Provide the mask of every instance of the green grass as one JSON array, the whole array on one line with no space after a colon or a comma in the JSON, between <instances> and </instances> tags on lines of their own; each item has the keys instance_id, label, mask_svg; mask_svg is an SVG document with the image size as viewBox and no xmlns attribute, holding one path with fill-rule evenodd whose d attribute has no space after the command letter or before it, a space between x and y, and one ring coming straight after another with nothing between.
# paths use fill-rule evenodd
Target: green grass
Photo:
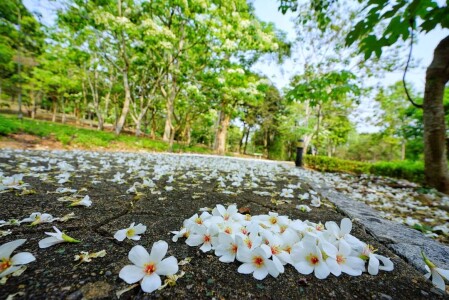
<instances>
[{"instance_id":1,"label":"green grass","mask_svg":"<svg viewBox=\"0 0 449 300\"><path fill-rule=\"evenodd\" d=\"M143 137L138 137L127 134L123 134L116 136L113 132L99 131L93 129L81 128L69 125L25 118L21 122L16 116L0 114L0 135L7 135L17 133L25 133L42 137L51 137L65 145L75 145L90 149L101 147L108 148L113 148L118 145L131 149L142 149L161 152L168 150L168 143ZM213 152L209 148L195 145L191 146L178 144L174 144L173 149L174 152L185 152L202 153L207 154Z\"/></svg>"},{"instance_id":2,"label":"green grass","mask_svg":"<svg viewBox=\"0 0 449 300\"><path fill-rule=\"evenodd\" d=\"M366 162L352 161L329 157L321 156L314 156L306 155L304 158L304 163L307 167L321 171L332 172L340 172L356 174L362 174L362 173L406 179L418 183L423 183L424 179L424 163L421 161L403 161L381 162L372 163Z\"/></svg>"}]
</instances>

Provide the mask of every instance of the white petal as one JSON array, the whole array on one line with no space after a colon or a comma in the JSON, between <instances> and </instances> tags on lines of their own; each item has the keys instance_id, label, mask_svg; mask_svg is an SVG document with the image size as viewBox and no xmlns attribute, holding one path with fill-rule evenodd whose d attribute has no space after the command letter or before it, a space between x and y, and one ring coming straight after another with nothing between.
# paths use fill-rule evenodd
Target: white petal
<instances>
[{"instance_id":1,"label":"white petal","mask_svg":"<svg viewBox=\"0 0 449 300\"><path fill-rule=\"evenodd\" d=\"M8 268L7 269L0 273L0 278L1 278L14 272L20 269L22 267L20 266L12 266Z\"/></svg>"},{"instance_id":2,"label":"white petal","mask_svg":"<svg viewBox=\"0 0 449 300\"><path fill-rule=\"evenodd\" d=\"M379 270L390 271L392 271L394 268L393 262L388 258L380 255L374 254L376 257L378 259L384 264L379 266Z\"/></svg>"},{"instance_id":3,"label":"white petal","mask_svg":"<svg viewBox=\"0 0 449 300\"><path fill-rule=\"evenodd\" d=\"M39 241L39 247L42 248L47 248L57 244L65 242L63 241L65 240L61 240L55 237L47 237L49 238L45 238Z\"/></svg>"},{"instance_id":4,"label":"white petal","mask_svg":"<svg viewBox=\"0 0 449 300\"><path fill-rule=\"evenodd\" d=\"M168 249L168 245L167 242L161 240L153 244L152 249L150 255L150 261L156 262L160 262L164 257L166 254Z\"/></svg>"},{"instance_id":5,"label":"white petal","mask_svg":"<svg viewBox=\"0 0 449 300\"><path fill-rule=\"evenodd\" d=\"M342 264L341 266L340 264L341 270L342 272L352 276L360 276L362 274L362 270L360 269L354 269L350 267L346 264Z\"/></svg>"},{"instance_id":6,"label":"white petal","mask_svg":"<svg viewBox=\"0 0 449 300\"><path fill-rule=\"evenodd\" d=\"M204 243L200 248L201 251L206 252L210 251L212 248L211 244L209 243Z\"/></svg>"},{"instance_id":7,"label":"white petal","mask_svg":"<svg viewBox=\"0 0 449 300\"><path fill-rule=\"evenodd\" d=\"M336 260L330 257L326 259L326 263L331 273L336 276L340 276L342 271L342 267L338 264Z\"/></svg>"},{"instance_id":8,"label":"white petal","mask_svg":"<svg viewBox=\"0 0 449 300\"><path fill-rule=\"evenodd\" d=\"M150 260L150 256L145 248L139 245L133 247L130 251L128 255L129 260L134 264L139 267L143 268L145 263L146 264L148 263L152 260Z\"/></svg>"},{"instance_id":9,"label":"white petal","mask_svg":"<svg viewBox=\"0 0 449 300\"><path fill-rule=\"evenodd\" d=\"M443 279L438 272L434 269L432 269L432 282L435 286L441 290L445 291L445 284Z\"/></svg>"},{"instance_id":10,"label":"white petal","mask_svg":"<svg viewBox=\"0 0 449 300\"><path fill-rule=\"evenodd\" d=\"M379 270L379 261L374 255L369 255L368 273L372 275L377 275Z\"/></svg>"},{"instance_id":11,"label":"white petal","mask_svg":"<svg viewBox=\"0 0 449 300\"><path fill-rule=\"evenodd\" d=\"M321 244L322 248L327 255L333 258L335 258L338 252L338 250L335 246L328 242L324 241L322 241Z\"/></svg>"},{"instance_id":12,"label":"white petal","mask_svg":"<svg viewBox=\"0 0 449 300\"><path fill-rule=\"evenodd\" d=\"M157 264L156 269L156 273L160 275L172 275L177 273L179 268L177 259L173 256L171 256L167 258L162 260L161 262Z\"/></svg>"},{"instance_id":13,"label":"white petal","mask_svg":"<svg viewBox=\"0 0 449 300\"><path fill-rule=\"evenodd\" d=\"M345 218L341 220L341 235L343 236L345 234L349 234L352 229L352 223L350 219L349 218Z\"/></svg>"},{"instance_id":14,"label":"white petal","mask_svg":"<svg viewBox=\"0 0 449 300\"><path fill-rule=\"evenodd\" d=\"M157 289L161 286L161 278L155 273L152 274L152 275L144 277L141 283L141 287L144 292L150 293Z\"/></svg>"},{"instance_id":15,"label":"white petal","mask_svg":"<svg viewBox=\"0 0 449 300\"><path fill-rule=\"evenodd\" d=\"M253 273L253 276L255 279L262 280L268 275L268 271L267 268L256 268Z\"/></svg>"},{"instance_id":16,"label":"white petal","mask_svg":"<svg viewBox=\"0 0 449 300\"><path fill-rule=\"evenodd\" d=\"M10 258L11 254L13 251L24 243L25 243L26 239L17 239L19 240L12 241L4 244L0 246L0 258Z\"/></svg>"},{"instance_id":17,"label":"white petal","mask_svg":"<svg viewBox=\"0 0 449 300\"><path fill-rule=\"evenodd\" d=\"M135 233L138 234L142 234L146 231L147 227L147 226L144 225L139 223L139 224L134 227Z\"/></svg>"},{"instance_id":18,"label":"white petal","mask_svg":"<svg viewBox=\"0 0 449 300\"><path fill-rule=\"evenodd\" d=\"M127 265L121 269L120 274L119 272L119 277L129 284L135 283L136 282L142 279L145 275L145 273L142 268L140 268L134 265Z\"/></svg>"},{"instance_id":19,"label":"white petal","mask_svg":"<svg viewBox=\"0 0 449 300\"><path fill-rule=\"evenodd\" d=\"M141 236L137 235L132 236L130 239L133 240L137 241L141 239Z\"/></svg>"},{"instance_id":20,"label":"white petal","mask_svg":"<svg viewBox=\"0 0 449 300\"><path fill-rule=\"evenodd\" d=\"M282 263L279 259L278 257L274 256L272 258L274 267L275 267L278 273L284 273L284 267ZM276 276L278 275L274 276L271 271L271 264L270 262L268 265L267 263L267 267L269 272L273 277L278 277ZM268 267L269 264L270 266L270 267Z\"/></svg>"},{"instance_id":21,"label":"white petal","mask_svg":"<svg viewBox=\"0 0 449 300\"><path fill-rule=\"evenodd\" d=\"M13 265L20 265L29 263L36 260L36 259L31 253L27 252L22 252L15 255L11 258L11 261Z\"/></svg>"},{"instance_id":22,"label":"white petal","mask_svg":"<svg viewBox=\"0 0 449 300\"><path fill-rule=\"evenodd\" d=\"M250 263L245 263L241 265L240 265L237 271L240 273L245 274L249 274L253 272L254 272L255 267Z\"/></svg>"},{"instance_id":23,"label":"white petal","mask_svg":"<svg viewBox=\"0 0 449 300\"><path fill-rule=\"evenodd\" d=\"M203 243L203 237L202 235L198 235L194 234L196 235L191 235L187 238L186 243L187 245L192 246L197 246Z\"/></svg>"},{"instance_id":24,"label":"white petal","mask_svg":"<svg viewBox=\"0 0 449 300\"><path fill-rule=\"evenodd\" d=\"M301 261L295 264L294 265L295 269L300 273L306 275L311 274L315 268L310 265L310 264L305 261Z\"/></svg>"},{"instance_id":25,"label":"white petal","mask_svg":"<svg viewBox=\"0 0 449 300\"><path fill-rule=\"evenodd\" d=\"M439 268L435 268L435 269L442 277L447 278L445 279L449 281L449 270L447 270Z\"/></svg>"},{"instance_id":26,"label":"white petal","mask_svg":"<svg viewBox=\"0 0 449 300\"><path fill-rule=\"evenodd\" d=\"M119 241L123 241L126 237L126 233L127 229L121 229L123 230L119 230L114 234L114 238Z\"/></svg>"},{"instance_id":27,"label":"white petal","mask_svg":"<svg viewBox=\"0 0 449 300\"><path fill-rule=\"evenodd\" d=\"M315 266L315 273L314 271L315 276L319 279L325 279L330 273L330 271L326 263L322 262L324 263L319 263L319 264Z\"/></svg>"},{"instance_id":28,"label":"white petal","mask_svg":"<svg viewBox=\"0 0 449 300\"><path fill-rule=\"evenodd\" d=\"M275 278L279 276L279 274L284 272L284 268L280 261L275 257L277 256L273 256L273 261L269 260L267 260L265 261L266 265L266 268L269 274Z\"/></svg>"}]
</instances>

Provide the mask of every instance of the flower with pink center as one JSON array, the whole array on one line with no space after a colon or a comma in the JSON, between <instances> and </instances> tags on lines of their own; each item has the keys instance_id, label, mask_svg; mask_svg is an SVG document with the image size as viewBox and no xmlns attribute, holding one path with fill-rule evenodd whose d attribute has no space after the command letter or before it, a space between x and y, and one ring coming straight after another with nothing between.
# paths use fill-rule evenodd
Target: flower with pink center
<instances>
[{"instance_id":1,"label":"flower with pink center","mask_svg":"<svg viewBox=\"0 0 449 300\"><path fill-rule=\"evenodd\" d=\"M268 254L261 247L257 247L256 249L250 250L245 249L241 254L239 260L244 263L238 267L238 272L244 274L253 274L254 279L262 280L269 274L274 277L277 277L280 273L274 263L269 258Z\"/></svg>"},{"instance_id":2,"label":"flower with pink center","mask_svg":"<svg viewBox=\"0 0 449 300\"><path fill-rule=\"evenodd\" d=\"M211 226L208 228L204 226L193 226L191 232L185 243L190 246L197 246L201 245L200 249L204 252L208 252L212 249L212 245L213 239L218 232L218 230L216 226Z\"/></svg>"},{"instance_id":3,"label":"flower with pink center","mask_svg":"<svg viewBox=\"0 0 449 300\"><path fill-rule=\"evenodd\" d=\"M313 240L308 240L300 243L296 245L292 250L291 257L293 261L293 265L298 272L305 275L311 274L313 272L318 279L322 279L326 278L330 274L330 270L328 266L323 258L321 251Z\"/></svg>"},{"instance_id":4,"label":"flower with pink center","mask_svg":"<svg viewBox=\"0 0 449 300\"><path fill-rule=\"evenodd\" d=\"M128 258L134 265L128 265L122 268L119 274L119 277L129 284L135 283L139 281L142 289L145 292L150 293L159 288L162 284L160 276L161 275L167 276L176 274L178 271L178 260L173 256L163 259L167 252L168 248L168 244L164 241L159 241L154 243L150 255L145 248L139 245L133 247L129 253Z\"/></svg>"}]
</instances>

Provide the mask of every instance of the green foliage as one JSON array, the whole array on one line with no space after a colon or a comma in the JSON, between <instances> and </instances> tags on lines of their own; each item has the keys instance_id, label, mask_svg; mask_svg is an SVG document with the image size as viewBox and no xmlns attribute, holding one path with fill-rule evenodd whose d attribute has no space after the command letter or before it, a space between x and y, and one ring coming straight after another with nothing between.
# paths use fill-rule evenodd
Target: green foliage
<instances>
[{"instance_id":1,"label":"green foliage","mask_svg":"<svg viewBox=\"0 0 449 300\"><path fill-rule=\"evenodd\" d=\"M13 116L0 114L0 135L6 135L14 133L25 133L35 135L42 137L51 137L65 145L77 145L85 148L114 147L114 144L118 144L121 146L125 146L130 149L144 149L154 151L167 151L168 147L167 143L142 137L137 137L124 134L116 137L115 133L82 128L44 121L37 121L25 118L22 122ZM173 150L177 152L211 153L210 149L203 146L175 144Z\"/></svg>"},{"instance_id":2,"label":"green foliage","mask_svg":"<svg viewBox=\"0 0 449 300\"><path fill-rule=\"evenodd\" d=\"M380 162L372 163L339 159L330 157L305 155L304 160L305 166L317 170L327 172L341 172L355 174L369 174L405 179L418 183L422 183L424 179L424 165L422 161L406 161L384 162Z\"/></svg>"}]
</instances>

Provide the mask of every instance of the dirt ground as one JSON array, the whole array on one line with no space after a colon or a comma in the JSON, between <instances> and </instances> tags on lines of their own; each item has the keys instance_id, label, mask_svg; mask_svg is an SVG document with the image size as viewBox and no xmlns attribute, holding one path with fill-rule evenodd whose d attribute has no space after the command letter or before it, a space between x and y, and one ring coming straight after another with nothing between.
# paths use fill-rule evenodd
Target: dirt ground
<instances>
[{"instance_id":1,"label":"dirt ground","mask_svg":"<svg viewBox=\"0 0 449 300\"><path fill-rule=\"evenodd\" d=\"M30 184L29 190L33 192L23 195L19 190L0 194L0 220L22 219L34 212L47 212L58 218L74 211L77 218L63 223L57 222L40 224L34 227L23 225L19 227L9 227L13 233L0 238L0 244L23 237L28 241L15 251L29 251L36 257L36 261L29 264L27 270L19 277L10 277L4 285L0 285L0 299L5 299L10 295L18 293L14 299L112 299L117 297L116 292L130 286L117 276L121 268L130 263L127 257L130 249L137 243L150 250L152 244L160 239L169 243L168 255L174 255L180 260L191 256L191 263L180 267L186 275L179 279L176 285L148 294L137 287L123 294L120 299L352 299L438 299L447 297L440 293L418 272L368 234L355 222L352 234L378 249L378 253L390 257L394 264L394 270L374 276L365 273L357 277L343 275L320 280L311 275L300 275L291 265L277 278L268 277L261 281L237 272L239 263L222 264L213 253L203 253L196 247L190 247L181 240L176 243L172 242L170 231L179 229L184 219L189 218L201 208L236 203L238 207L246 207L252 215L277 212L293 219L309 220L314 222L339 221L345 217L334 208L330 202L323 200L323 205L307 213L295 208L296 202L274 205L270 196L262 196L252 193L256 188L245 185L236 189L237 194L225 194L216 180L207 177L213 170L200 161L197 166L189 161L188 170L183 165L183 156L173 156L175 166L155 181L157 187L140 189L138 195L125 193L133 183L132 174L127 173L130 169L131 153L123 161L118 159L119 153L12 151L2 150L0 156L0 169L6 177L20 172L30 175L32 167L55 165L63 160L75 167L69 182L61 186L54 177L59 173L58 169L34 172L48 174L40 177L25 176L24 181ZM79 194L88 194L94 203L91 207L68 207L67 203L56 200L63 195L51 192L62 186L84 191ZM39 249L38 242L45 237L44 231L52 231L53 224L81 242L76 244L63 243L46 249ZM128 227L131 222L142 223L149 227L139 242L127 240L119 242L113 238L115 231ZM274 176L259 182L259 186L266 187L268 181L274 182L273 190L280 190L289 184L297 184L301 179L287 174L282 166ZM150 178L157 173L155 166L163 167L163 156L132 154L132 161L138 160ZM83 264L74 261L74 256L82 251L96 252L104 249L108 255ZM125 185L110 181L118 171L125 174ZM177 179L173 183L166 183L171 174ZM301 192L309 191L309 187L302 182ZM220 169L215 171L224 176L231 175ZM104 167L105 161L112 165L107 172ZM251 178L247 175L244 182L250 182ZM165 186L172 186L173 190L167 191ZM182 176L189 172L195 176Z\"/></svg>"}]
</instances>

